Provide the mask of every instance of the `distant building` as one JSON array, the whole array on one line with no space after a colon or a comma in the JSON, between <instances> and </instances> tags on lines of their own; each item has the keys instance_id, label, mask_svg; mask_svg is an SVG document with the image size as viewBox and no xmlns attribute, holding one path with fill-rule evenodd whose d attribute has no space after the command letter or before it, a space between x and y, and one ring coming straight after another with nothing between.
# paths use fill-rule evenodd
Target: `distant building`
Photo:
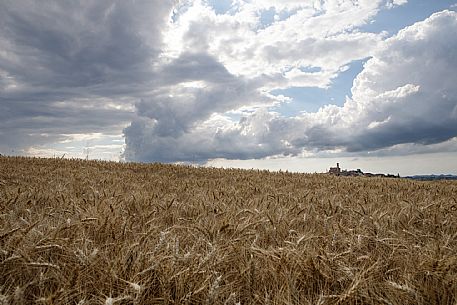
<instances>
[{"instance_id":1,"label":"distant building","mask_svg":"<svg viewBox=\"0 0 457 305\"><path fill-rule=\"evenodd\" d=\"M329 174L340 175L341 171L340 166L339 168L339 164L338 162L336 167L331 167L328 172Z\"/></svg>"},{"instance_id":2,"label":"distant building","mask_svg":"<svg viewBox=\"0 0 457 305\"><path fill-rule=\"evenodd\" d=\"M336 167L331 167L328 172L328 174L330 174L338 176L346 176L355 177L359 176L366 177L382 177L395 178L399 178L400 176L399 175L383 174L364 173L361 169L353 170L345 170L347 169L342 170L339 165L339 163L338 162Z\"/></svg>"}]
</instances>

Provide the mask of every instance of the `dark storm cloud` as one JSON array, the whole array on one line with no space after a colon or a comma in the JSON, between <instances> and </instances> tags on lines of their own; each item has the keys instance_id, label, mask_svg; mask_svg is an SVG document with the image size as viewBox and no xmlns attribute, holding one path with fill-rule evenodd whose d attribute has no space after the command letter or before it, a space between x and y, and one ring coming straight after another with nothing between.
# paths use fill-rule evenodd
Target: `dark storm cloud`
<instances>
[{"instance_id":1,"label":"dark storm cloud","mask_svg":"<svg viewBox=\"0 0 457 305\"><path fill-rule=\"evenodd\" d=\"M160 27L168 11L160 8L166 8L168 4L157 5L158 1L39 1L21 1L5 1L0 4L0 14L2 46L4 50L11 52L11 56L5 55L1 57L0 67L21 82L32 86L81 87L94 86L98 84L135 82L148 72L147 63L156 56L160 49L161 34ZM147 22L146 18L155 20L158 24ZM148 40L156 45L147 44ZM146 15L147 10L150 15Z\"/></svg>"},{"instance_id":2,"label":"dark storm cloud","mask_svg":"<svg viewBox=\"0 0 457 305\"><path fill-rule=\"evenodd\" d=\"M154 75L150 66L160 52L162 41L161 32L174 1L41 1L14 0L0 2L0 120L0 143L10 143L12 149L41 144L47 139L51 142L62 133L80 133L103 132L114 128L119 132L124 124L131 119L132 111L127 107L106 107L110 104L121 106L130 97L133 104L137 96L148 90ZM35 135L37 130L50 135L42 139Z\"/></svg>"}]
</instances>

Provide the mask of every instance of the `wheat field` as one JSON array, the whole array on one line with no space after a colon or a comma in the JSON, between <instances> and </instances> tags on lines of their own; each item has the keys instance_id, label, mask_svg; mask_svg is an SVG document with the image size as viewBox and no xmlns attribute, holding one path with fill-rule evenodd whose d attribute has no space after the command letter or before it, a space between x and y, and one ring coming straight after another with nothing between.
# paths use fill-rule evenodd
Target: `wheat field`
<instances>
[{"instance_id":1,"label":"wheat field","mask_svg":"<svg viewBox=\"0 0 457 305\"><path fill-rule=\"evenodd\" d=\"M0 304L457 304L457 181L421 182L402 179L337 177L320 174L304 174L250 170L204 168L158 164L142 164L76 160L0 157Z\"/></svg>"}]
</instances>

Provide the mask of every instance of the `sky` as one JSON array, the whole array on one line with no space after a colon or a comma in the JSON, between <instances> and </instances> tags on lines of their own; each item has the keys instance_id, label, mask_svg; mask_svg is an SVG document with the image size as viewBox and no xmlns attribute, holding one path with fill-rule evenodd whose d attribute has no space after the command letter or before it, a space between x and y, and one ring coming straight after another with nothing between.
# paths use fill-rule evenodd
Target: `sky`
<instances>
[{"instance_id":1,"label":"sky","mask_svg":"<svg viewBox=\"0 0 457 305\"><path fill-rule=\"evenodd\" d=\"M343 168L404 175L425 174L457 174L457 1L399 0L125 0L49 1L5 0L0 2L0 153L6 155L82 158L142 162L190 163L209 166L256 168L302 172L325 172L338 161Z\"/></svg>"}]
</instances>

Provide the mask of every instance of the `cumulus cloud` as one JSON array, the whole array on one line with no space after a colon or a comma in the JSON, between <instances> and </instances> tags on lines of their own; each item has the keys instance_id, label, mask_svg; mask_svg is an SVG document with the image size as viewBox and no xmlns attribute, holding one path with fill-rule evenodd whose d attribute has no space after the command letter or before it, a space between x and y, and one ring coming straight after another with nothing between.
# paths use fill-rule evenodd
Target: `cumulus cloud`
<instances>
[{"instance_id":1,"label":"cumulus cloud","mask_svg":"<svg viewBox=\"0 0 457 305\"><path fill-rule=\"evenodd\" d=\"M191 6L186 1L177 20L169 28L165 35L165 53L170 56L176 56L188 50L207 52L218 60L233 74L247 77L270 76L269 86L285 87L290 86L317 86L323 88L328 86L333 78L337 76L341 67L354 60L365 58L383 39L384 35L354 31L358 27L366 23L381 10L386 1L360 1L235 1L232 10L229 14L217 14L213 8L200 1L193 1ZM300 72L300 68L318 67L319 71L315 73ZM273 13L278 17L268 21L265 15Z\"/></svg>"},{"instance_id":2,"label":"cumulus cloud","mask_svg":"<svg viewBox=\"0 0 457 305\"><path fill-rule=\"evenodd\" d=\"M269 112L264 108L244 117L236 123L224 117L220 118L218 124L211 123L211 119L196 125L175 137L159 136L156 130L155 123L144 119L136 121L126 132L127 147L126 154L134 159L145 160L159 159L164 161L181 160L203 160L211 158L228 158L245 159L258 158L282 154L299 154L305 152L317 153L326 151L357 152L373 151L413 144L417 147L449 141L457 136L457 91L455 86L457 75L455 69L448 68L457 66L457 58L453 50L457 49L457 40L455 36L446 34L450 31L457 31L457 12L443 11L434 15L399 32L396 36L389 38L365 65L363 70L355 79L352 90L352 97L347 99L342 107L331 105L323 107L317 113L306 113L292 118ZM214 130L206 127L218 125Z\"/></svg>"},{"instance_id":3,"label":"cumulus cloud","mask_svg":"<svg viewBox=\"0 0 457 305\"><path fill-rule=\"evenodd\" d=\"M457 13L448 11L444 11L435 14L426 20L418 23L401 31L394 37L386 41L386 46L371 60L365 66L364 71L356 78L352 91L354 100L345 107L357 108L362 115L358 115L359 123L351 125L355 127L363 127L367 124L359 122L385 122L373 128L369 128L359 134L355 138L360 145L348 145L348 149L352 150L383 147L401 143L415 143L430 144L445 141L457 135L457 118L452 114L457 104L457 92L454 84L457 80L457 72L451 68L457 65L457 58L453 51L457 46L457 38L446 34L449 29L457 30Z\"/></svg>"}]
</instances>

